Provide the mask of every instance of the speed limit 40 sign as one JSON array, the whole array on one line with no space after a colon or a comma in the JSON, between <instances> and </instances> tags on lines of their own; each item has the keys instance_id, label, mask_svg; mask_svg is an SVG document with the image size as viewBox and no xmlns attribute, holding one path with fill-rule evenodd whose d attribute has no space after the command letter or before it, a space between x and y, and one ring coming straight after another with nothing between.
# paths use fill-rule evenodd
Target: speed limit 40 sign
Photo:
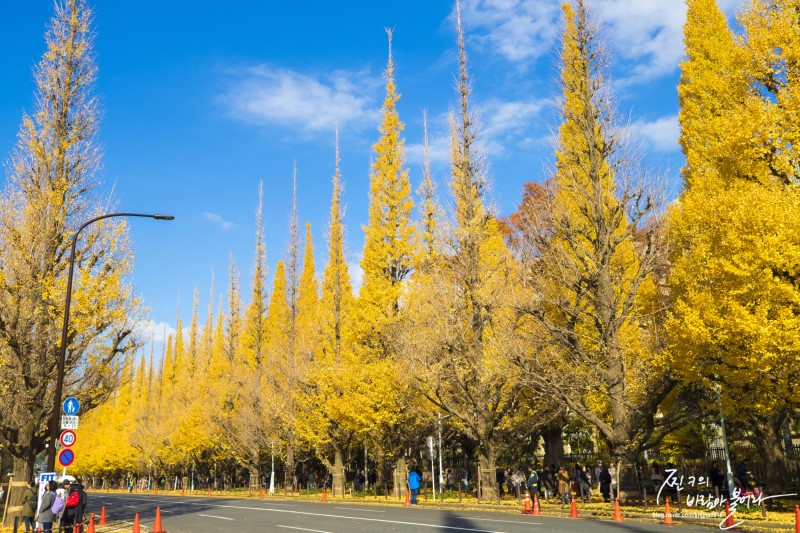
<instances>
[{"instance_id":1,"label":"speed limit 40 sign","mask_svg":"<svg viewBox=\"0 0 800 533\"><path fill-rule=\"evenodd\" d=\"M76 435L74 431L69 429L61 432L60 438L60 442L62 446L68 448L74 445L76 440Z\"/></svg>"}]
</instances>

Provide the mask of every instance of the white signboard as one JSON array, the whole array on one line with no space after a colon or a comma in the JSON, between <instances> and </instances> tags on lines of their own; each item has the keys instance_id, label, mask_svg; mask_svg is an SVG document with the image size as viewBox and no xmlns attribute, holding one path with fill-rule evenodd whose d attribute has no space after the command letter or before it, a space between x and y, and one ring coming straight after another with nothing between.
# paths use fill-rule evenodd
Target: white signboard
<instances>
[{"instance_id":1,"label":"white signboard","mask_svg":"<svg viewBox=\"0 0 800 533\"><path fill-rule=\"evenodd\" d=\"M64 430L68 429L73 430L78 428L79 416L63 415L61 418L61 429Z\"/></svg>"}]
</instances>

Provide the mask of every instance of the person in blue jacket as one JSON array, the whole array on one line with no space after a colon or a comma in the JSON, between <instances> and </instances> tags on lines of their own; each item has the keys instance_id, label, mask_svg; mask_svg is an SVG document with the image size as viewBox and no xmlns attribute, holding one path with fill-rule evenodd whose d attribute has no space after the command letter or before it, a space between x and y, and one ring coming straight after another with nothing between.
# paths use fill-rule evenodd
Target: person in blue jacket
<instances>
[{"instance_id":1,"label":"person in blue jacket","mask_svg":"<svg viewBox=\"0 0 800 533\"><path fill-rule=\"evenodd\" d=\"M412 467L408 475L408 487L410 491L410 505L417 505L417 497L419 493L420 489L420 484L421 478L417 471Z\"/></svg>"}]
</instances>

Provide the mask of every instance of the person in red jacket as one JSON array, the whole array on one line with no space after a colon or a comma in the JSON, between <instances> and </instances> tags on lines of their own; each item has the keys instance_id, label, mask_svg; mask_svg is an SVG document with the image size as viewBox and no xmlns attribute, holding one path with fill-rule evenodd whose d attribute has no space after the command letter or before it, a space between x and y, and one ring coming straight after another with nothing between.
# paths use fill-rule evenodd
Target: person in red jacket
<instances>
[{"instance_id":1,"label":"person in red jacket","mask_svg":"<svg viewBox=\"0 0 800 533\"><path fill-rule=\"evenodd\" d=\"M80 480L70 486L69 492L65 500L64 521L64 533L83 533L84 529L83 524L85 508L86 508L88 497Z\"/></svg>"}]
</instances>

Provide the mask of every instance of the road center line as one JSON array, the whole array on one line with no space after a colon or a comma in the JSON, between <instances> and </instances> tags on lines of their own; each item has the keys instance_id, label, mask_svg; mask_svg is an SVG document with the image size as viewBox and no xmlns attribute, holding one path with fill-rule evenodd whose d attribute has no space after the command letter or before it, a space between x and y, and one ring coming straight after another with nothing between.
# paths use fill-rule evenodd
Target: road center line
<instances>
[{"instance_id":1,"label":"road center line","mask_svg":"<svg viewBox=\"0 0 800 533\"><path fill-rule=\"evenodd\" d=\"M309 529L297 527L281 525L276 525L276 527L304 531L315 533L331 533L325 531Z\"/></svg>"},{"instance_id":2,"label":"road center line","mask_svg":"<svg viewBox=\"0 0 800 533\"><path fill-rule=\"evenodd\" d=\"M385 513L385 511L381 510L370 510L357 508L337 507L333 507L336 509L352 511L370 512L375 513Z\"/></svg>"},{"instance_id":3,"label":"road center line","mask_svg":"<svg viewBox=\"0 0 800 533\"><path fill-rule=\"evenodd\" d=\"M214 515L198 514L198 516L205 517L215 518L220 519L233 521L234 520L233 518L218 516Z\"/></svg>"}]
</instances>

